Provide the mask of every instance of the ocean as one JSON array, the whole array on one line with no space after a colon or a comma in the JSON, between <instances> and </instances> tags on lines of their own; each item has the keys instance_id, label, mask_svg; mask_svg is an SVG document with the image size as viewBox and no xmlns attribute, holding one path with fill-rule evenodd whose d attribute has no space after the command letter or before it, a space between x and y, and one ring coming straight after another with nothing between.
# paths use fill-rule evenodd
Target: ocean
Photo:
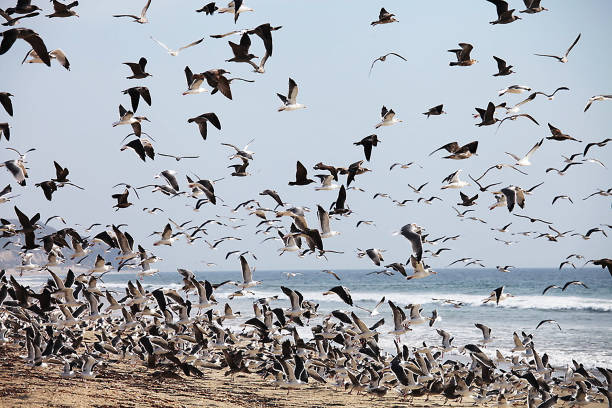
<instances>
[{"instance_id":1,"label":"ocean","mask_svg":"<svg viewBox=\"0 0 612 408\"><path fill-rule=\"evenodd\" d=\"M439 269L438 274L422 279L407 281L402 276L368 275L371 270L335 270L342 280L317 270L292 270L297 276L288 278L284 271L254 271L254 278L263 282L253 289L255 296L237 297L230 301L226 298L236 287L226 284L214 292L219 304L216 308L222 312L225 301L229 302L234 312L241 311L242 318L226 323L236 326L253 315L252 303L256 298L280 295L271 307L289 308L289 299L279 290L282 285L301 292L305 299L319 303L319 313L323 315L335 309L353 311L369 325L384 317L386 323L377 330L381 333L379 344L385 351L395 354L394 337L386 333L391 331L393 322L390 307L386 303L379 308L380 315L371 317L366 312L343 303L337 295L323 295L324 291L340 284L350 290L354 304L370 309L383 297L402 307L411 303L421 304L423 308L422 316L431 316L432 309L437 309L440 319L431 328L426 324L413 326L413 330L402 336L402 342L408 346L433 345L441 345L441 338L434 329L444 329L454 338L453 345L460 346L482 340L482 334L473 324L480 323L491 328L493 340L486 349L492 352L497 349L506 355L513 346L512 333L524 331L533 334L533 341L540 354L548 353L552 366L563 368L574 359L590 367L601 366L612 367L612 279L607 270L590 268L576 269L516 269L509 273L484 269ZM164 272L142 279L143 287L150 291L160 287L178 289L182 287L181 276L176 272ZM127 280L137 280L135 273L107 273L99 286L120 292L115 298L123 296ZM241 272L195 272L198 279L216 283L226 280L241 281ZM515 297L504 300L498 305L481 303L492 290L502 285ZM34 288L46 281L47 275L24 275L19 281ZM581 280L588 288L571 284L563 293L560 289L551 289L545 295L541 294L544 288L552 284L563 286L567 281ZM464 304L459 308L432 299L452 299ZM552 324L545 324L535 331L539 322L545 319L555 319L563 330ZM297 331L303 338L312 338L310 328L304 327ZM311 325L320 322L319 318L311 320Z\"/></svg>"}]
</instances>

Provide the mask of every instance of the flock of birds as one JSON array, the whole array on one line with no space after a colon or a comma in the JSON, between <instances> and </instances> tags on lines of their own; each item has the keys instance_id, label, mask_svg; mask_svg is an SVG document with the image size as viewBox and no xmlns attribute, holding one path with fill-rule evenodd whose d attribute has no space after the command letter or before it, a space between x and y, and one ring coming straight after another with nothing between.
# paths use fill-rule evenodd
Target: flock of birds
<instances>
[{"instance_id":1,"label":"flock of birds","mask_svg":"<svg viewBox=\"0 0 612 408\"><path fill-rule=\"evenodd\" d=\"M224 369L226 374L257 373L281 388L298 389L315 382L382 397L390 391L410 399L440 394L449 400L472 398L477 404L493 400L500 408L518 403L545 408L564 403L577 407L605 398L612 407L612 371L599 366L597 373L576 362L559 378L545 355L539 355L531 334L514 332L512 355L490 354L485 346L493 339L489 327L476 323L484 338L457 348L450 333L438 328L442 345L409 347L401 339L415 324L435 324L439 316L422 317L420 304L399 305L386 301L393 314L393 331L380 332L384 318L369 327L357 313L357 308L374 317L385 303L384 297L372 311L354 304L348 287L335 286L323 295L337 296L353 310L321 314L316 303L289 287L280 288L285 297L256 298L257 282L246 256L258 259L251 251L229 251L225 258L239 257L243 281L200 282L192 272L178 268L183 284L181 291L167 289L145 290L138 280L128 282L124 295L98 286L104 275L124 268L136 271L141 279L159 272L152 265L161 259L135 241L125 225L70 226L62 216L51 216L67 226L44 236L36 233L42 227L40 214L26 215L15 205L16 223L2 217L0 230L8 245L20 247L22 259L19 272L47 270L51 278L39 291L20 284L15 276L0 272L0 344L13 341L28 350L23 359L29 367L60 365L62 378L94 378L98 368L118 360L140 362L164 375L180 369L187 376L203 374L204 369ZM338 190L338 196L328 209L317 204L318 228L308 225L309 207L288 205L275 190L266 189L259 193L276 206L268 209L254 198L236 205L231 212L245 211L260 220L257 231L282 244L278 251L320 257L341 252L329 249L323 242L340 234L330 226L338 218L354 214L347 204L347 190L364 191L350 184L359 176L371 170L363 166L381 141L374 133L354 143L363 148L365 158L346 166L317 163L313 169L323 172L310 179L306 165L297 160L295 178L287 183L291 186L317 185L314 190ZM482 193L495 189L490 210L501 208L547 229L536 237L556 241L571 234L587 240L597 233L606 238L611 225L594 226L584 233L557 230L549 221L513 212L516 206L524 209L527 199L541 183L529 188L481 181L491 170L507 168L523 174L543 142L543 138L523 156L507 152L512 162L493 165L478 178L469 177ZM51 59L70 71L69 59L61 48L49 51L43 39L32 29L12 26L34 22L42 9L27 0L18 0L16 6L0 11L8 29L1 33L0 55L5 54L21 38L30 48L22 62L51 65ZM384 269L373 273L400 274L408 280L423 279L437 273L425 261L451 249L430 250L426 246L454 240L460 236L430 238L417 223L409 223L396 232L409 241L411 253L408 261L385 264L382 249L372 248L356 252ZM229 206L215 193L215 180L186 176L186 183L181 183L177 172L166 168L155 177L164 182L137 187L119 182L122 191L112 194L117 212L134 205L132 193L145 188L168 197L182 196L193 201L194 211L204 206ZM134 151L141 161L154 160L156 155L182 160L200 158L155 152L154 139L144 131L148 117L135 115L141 99L150 106L152 101L150 89L142 84L121 91L130 98L131 111L119 104L119 118L112 126L130 125L133 138L120 149ZM273 50L272 33L283 28L264 23L258 27L210 36L216 38L237 35L240 43L228 42L233 56L225 62L250 64L254 72L262 75ZM229 240L242 240L234 234L207 241L208 223L237 230L243 225L232 225L216 217L194 226L169 220L151 245L170 246L183 237L190 245L200 238L212 249ZM232 81L254 81L230 76L221 67L195 73L186 65L187 96L210 92L232 99ZM521 107L541 95L552 100L557 92L570 90L562 86L550 94L536 91L514 106L489 102L485 108L476 108L479 128L523 118L540 125L530 114L518 113ZM49 201L65 187L84 189L69 179L69 169L54 161L55 176L35 184ZM239 315L227 302L220 308L214 292L223 285L233 285L237 289L228 297L253 296L253 316ZM587 143L584 149L566 158L564 169L547 168L562 175L574 166L592 163L605 167L603 162L587 155L594 147L604 148L612 139ZM255 153L228 143L221 144L232 149L230 177L246 177ZM29 178L26 154L9 147L18 157L0 164L8 170L18 185L25 189ZM477 154L478 140L461 146L458 142L449 142L431 152L447 151L444 159L465 160ZM236 0L223 9L212 2L195 11L209 15L228 13L237 21L241 13L255 11ZM297 101L298 83L289 77L287 94L277 94L281 102L279 113L307 108ZM221 121L213 111L189 119L206 141L209 124L221 131ZM478 62L470 57L473 45L459 42L459 48L449 50L458 60L449 62L452 67L468 67ZM496 6L497 18L491 24L509 24L520 19L504 0L487 0ZM50 18L76 18L77 1L67 4L54 0ZM127 79L148 79L147 59L143 57L137 62L124 62L131 72ZM460 189L472 184L460 178L460 168L442 180L441 189ZM376 129L401 123L393 109L383 106ZM566 143L583 143L549 123L550 135L545 139ZM253 35L261 39L266 53L256 65L250 49ZM395 15L383 8L371 26L399 23ZM394 336L396 348L395 356L383 351L378 344L380 336ZM524 0L526 9L519 13L534 14L547 11L538 0ZM483 301L499 303L512 296L499 286ZM479 194L471 196L460 191L457 206L470 207L478 204ZM139 15L116 14L139 24L147 24L148 0ZM495 55L498 71L494 76L511 76L513 66ZM565 63L581 38L579 34L563 56L536 54ZM0 102L9 116L13 116L12 93L2 91ZM185 48L199 46L203 38L174 50L151 37L174 58ZM77 276L69 269L64 279L57 272L73 261L84 271ZM0 204L16 199L10 184L0 191ZM588 288L582 281L569 281L562 286L550 285L543 292L577 286ZM513 84L499 94L532 92L530 87ZM595 95L586 102L585 113L595 101L612 100L612 95ZM399 53L392 52L374 59L369 69L391 56L406 61ZM427 118L444 114L443 104L424 111ZM611 258L588 260L612 272ZM10 123L0 123L0 137L10 141ZM376 193L373 198L388 198L401 207L414 200L394 200L386 193ZM479 259L463 258L449 264L483 265ZM458 217L485 223L481 218L466 216L472 209L460 211L454 207ZM47 263L35 265L32 254L45 251ZM571 259L583 259L581 254L572 254L558 267L574 266ZM297 327L309 327L313 335L308 339L299 336ZM466 356L465 360L444 359L453 350ZM356 228L375 225L375 221L364 219L356 222ZM441 197L417 198L416 203L431 204ZM391 164L389 170L414 166L412 162ZM416 187L408 185L416 195L421 195L428 182ZM612 196L612 189L595 191L591 196ZM552 198L551 207L559 200L574 201L566 194ZM164 213L164 208L142 208L149 214ZM499 272L511 272L513 265L498 265ZM89 260L97 245L104 252ZM511 224L492 229L506 233ZM231 326L226 322L240 318L242 324ZM555 320L543 320L537 327L550 322L561 328ZM334 271L324 270L335 279L342 280ZM531 237L533 230L515 234ZM495 238L507 245L517 242Z\"/></svg>"}]
</instances>

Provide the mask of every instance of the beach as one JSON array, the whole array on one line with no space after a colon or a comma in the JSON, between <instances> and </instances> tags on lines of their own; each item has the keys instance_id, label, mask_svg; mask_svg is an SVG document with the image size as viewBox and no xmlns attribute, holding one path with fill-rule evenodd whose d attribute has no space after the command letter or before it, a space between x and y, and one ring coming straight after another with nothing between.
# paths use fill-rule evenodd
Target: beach
<instances>
[{"instance_id":1,"label":"beach","mask_svg":"<svg viewBox=\"0 0 612 408\"><path fill-rule=\"evenodd\" d=\"M299 390L286 390L275 387L255 374L241 374L232 379L223 375L223 370L205 370L203 378L186 377L182 374L165 372L161 369L155 370L137 366L118 363L101 368L95 379L61 379L59 367L28 368L18 356L20 352L16 346L0 346L0 407L164 407L189 408L194 407L348 407L359 408L382 407L474 407L474 402L470 397L460 401L446 401L441 395L428 398L403 399L391 390L383 397L375 397L336 390L329 386L315 384ZM586 407L602 407L607 404L594 402ZM489 407L497 406L497 401L479 405ZM517 401L516 406L525 405Z\"/></svg>"}]
</instances>

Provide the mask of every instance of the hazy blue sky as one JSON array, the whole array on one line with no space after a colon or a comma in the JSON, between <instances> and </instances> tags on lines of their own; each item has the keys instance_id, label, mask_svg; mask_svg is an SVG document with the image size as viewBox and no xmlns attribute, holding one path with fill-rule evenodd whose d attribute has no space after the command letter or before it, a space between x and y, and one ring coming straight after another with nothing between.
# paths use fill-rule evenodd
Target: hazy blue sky
<instances>
[{"instance_id":1,"label":"hazy blue sky","mask_svg":"<svg viewBox=\"0 0 612 408\"><path fill-rule=\"evenodd\" d=\"M247 1L256 12L242 14L235 25L230 14L209 16L193 12L206 2L153 0L145 26L110 17L117 13L139 14L145 1L83 1L77 8L81 18L49 19L40 16L20 24L38 31L50 49L63 48L71 63L70 73L57 65L19 64L29 48L20 40L0 60L1 90L13 93L14 119L0 111L0 123L8 120L12 127L11 142L0 141L0 147L38 148L29 155L30 176L27 188L18 187L5 169L0 172L0 183L11 183L20 197L0 207L1 216L13 216L12 203L31 215L39 210L43 218L60 214L71 223L129 223L129 231L145 248L153 249L151 231L161 231L169 216L179 223L191 219L195 224L217 215L230 215L227 207L206 205L198 212L192 212L193 199L167 197L142 191L140 201L130 194L134 207L114 212L111 186L122 181L138 186L158 181L152 177L163 169L175 169L184 190L185 173L212 179L226 177L215 185L217 193L229 207L253 197L273 209L273 199L256 195L265 188L276 189L285 201L314 209L307 221L317 227L316 205L328 208L338 192L314 191L314 186L290 187L297 159L310 169L318 161L343 167L363 158L362 148L351 144L374 132L382 104L394 110L403 123L376 131L382 143L373 151L371 162L364 165L374 171L358 177L355 184L367 192L348 191L347 203L355 214L331 224L341 235L324 241L327 249L346 251L343 255L330 254L329 261L278 254L279 243L254 234L259 219L240 212L247 226L237 231L210 225L208 239L238 234L244 241L224 242L213 252L200 239L190 246L182 239L171 247L155 248L155 253L166 260L159 269L205 269L203 262L216 262L223 271L239 269L237 258L223 259L227 250L252 249L260 260L251 263L261 269L371 268L371 260L356 258L355 248L385 248L387 261L405 262L410 253L409 242L391 232L412 221L426 228L431 237L461 234L461 239L431 248L453 248L429 262L435 270L464 255L482 259L487 266L510 264L521 266L556 266L571 253L582 253L587 258L610 256L610 242L597 233L589 242L575 236L551 242L489 231L512 221L510 231L546 231L541 224L531 224L501 208L489 211L488 206L495 201L491 193L481 193L474 214L487 220L488 225L458 219L450 206L459 202L457 190L440 190L442 178L462 167L462 179L479 175L492 164L511 162L505 150L521 156L549 132L547 122L588 143L609 137L612 102L597 102L584 114L585 101L592 95L612 92L609 18L612 2L542 1L552 10L534 15L521 14L523 20L507 25L490 26L496 7L484 1L400 2ZM545 172L545 168L564 166L561 156L584 150L584 143L545 141L524 176L511 170L491 171L483 181L527 188L545 181L517 212L553 221L558 229L583 232L602 223L612 223L611 198L581 199L599 188L610 188L610 171L591 163L573 167L565 176ZM129 98L120 92L138 84L150 88L154 105L140 104L138 113L152 120L142 128L154 138L156 152L201 155L200 159L177 162L164 156L143 164L132 151L120 152L121 140L131 131L125 126L112 128L120 102L129 109ZM284 26L273 34L275 55L267 61L265 75L253 73L249 65L223 62L233 56L226 40L239 41L238 36L215 40L208 36L267 23ZM516 103L529 94L497 96L498 90L517 83L546 93L565 85L572 91L558 93L553 102L541 97L521 108L539 121L539 127L526 120L506 121L496 134L496 126L475 128L474 107L485 107L489 101ZM233 82L233 102L218 94L181 95L186 86L183 70L187 64L195 72L224 67L234 76L255 79L255 83ZM85 192L68 187L57 192L50 203L33 184L54 176L53 159L70 169L70 180L86 187ZM229 177L230 149L220 145L222 141L242 146L252 139L255 155L246 178ZM453 140L462 144L479 139L478 156L462 161L443 160L439 153L427 158L430 151ZM445 201L427 205L412 203L398 208L388 199L371 200L375 192L388 193L397 200L419 198L406 185L428 182L422 196L440 195ZM279 113L276 92L286 93L289 76L299 84L298 101L308 106L305 110ZM223 130L210 129L206 142L187 118L212 111L218 114ZM480 61L472 67L448 67L455 56L447 51L461 42L473 43L472 57ZM147 71L154 75L144 80L126 80L130 69L121 62L136 62L142 55L148 59ZM149 38L151 34L174 49L205 36L204 42L173 58ZM579 32L583 35L565 65L533 53L563 54ZM493 77L496 67L493 55L506 59L518 72L506 77ZM399 23L371 27L382 5L397 16ZM392 50L408 58L408 62L390 58L367 75L373 59ZM420 113L442 102L447 115L427 118ZM588 155L609 163L610 147L592 149ZM423 166L389 172L391 163L411 161ZM262 41L253 35L251 52L261 57L264 52ZM142 212L142 207L163 207L167 212L153 216ZM562 200L551 206L553 196L570 194L575 204ZM354 227L359 219L376 220L376 226ZM520 242L510 247L494 240L493 236ZM1 149L0 160L14 159L14 153ZM512 0L511 8L523 9L522 1ZM477 192L473 186L461 190L471 196ZM49 13L50 3L38 1Z\"/></svg>"}]
</instances>

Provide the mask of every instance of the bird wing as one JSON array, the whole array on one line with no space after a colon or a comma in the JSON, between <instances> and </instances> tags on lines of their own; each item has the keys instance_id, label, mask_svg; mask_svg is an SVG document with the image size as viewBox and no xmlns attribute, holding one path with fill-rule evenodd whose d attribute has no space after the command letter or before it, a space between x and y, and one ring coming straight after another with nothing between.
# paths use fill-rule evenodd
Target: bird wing
<instances>
[{"instance_id":1,"label":"bird wing","mask_svg":"<svg viewBox=\"0 0 612 408\"><path fill-rule=\"evenodd\" d=\"M148 0L144 7L143 8L141 12L141 18L145 17L148 9L151 3L151 0Z\"/></svg>"},{"instance_id":2,"label":"bird wing","mask_svg":"<svg viewBox=\"0 0 612 408\"><path fill-rule=\"evenodd\" d=\"M565 54L566 58L570 52L575 45L576 45L579 40L581 36L581 34L580 33L571 45L567 50Z\"/></svg>"},{"instance_id":3,"label":"bird wing","mask_svg":"<svg viewBox=\"0 0 612 408\"><path fill-rule=\"evenodd\" d=\"M156 42L165 49L169 52L174 51L172 50L163 43L151 36L150 38Z\"/></svg>"},{"instance_id":4,"label":"bird wing","mask_svg":"<svg viewBox=\"0 0 612 408\"><path fill-rule=\"evenodd\" d=\"M525 156L525 157L529 159L542 144L543 143L543 139L541 139L540 142L536 143Z\"/></svg>"},{"instance_id":5,"label":"bird wing","mask_svg":"<svg viewBox=\"0 0 612 408\"><path fill-rule=\"evenodd\" d=\"M289 88L287 96L288 99L290 104L295 104L298 92L298 87L294 80L290 78L289 79Z\"/></svg>"},{"instance_id":6,"label":"bird wing","mask_svg":"<svg viewBox=\"0 0 612 408\"><path fill-rule=\"evenodd\" d=\"M180 51L187 48L200 44L204 39L205 38L202 38L189 44L181 47L177 50Z\"/></svg>"}]
</instances>

